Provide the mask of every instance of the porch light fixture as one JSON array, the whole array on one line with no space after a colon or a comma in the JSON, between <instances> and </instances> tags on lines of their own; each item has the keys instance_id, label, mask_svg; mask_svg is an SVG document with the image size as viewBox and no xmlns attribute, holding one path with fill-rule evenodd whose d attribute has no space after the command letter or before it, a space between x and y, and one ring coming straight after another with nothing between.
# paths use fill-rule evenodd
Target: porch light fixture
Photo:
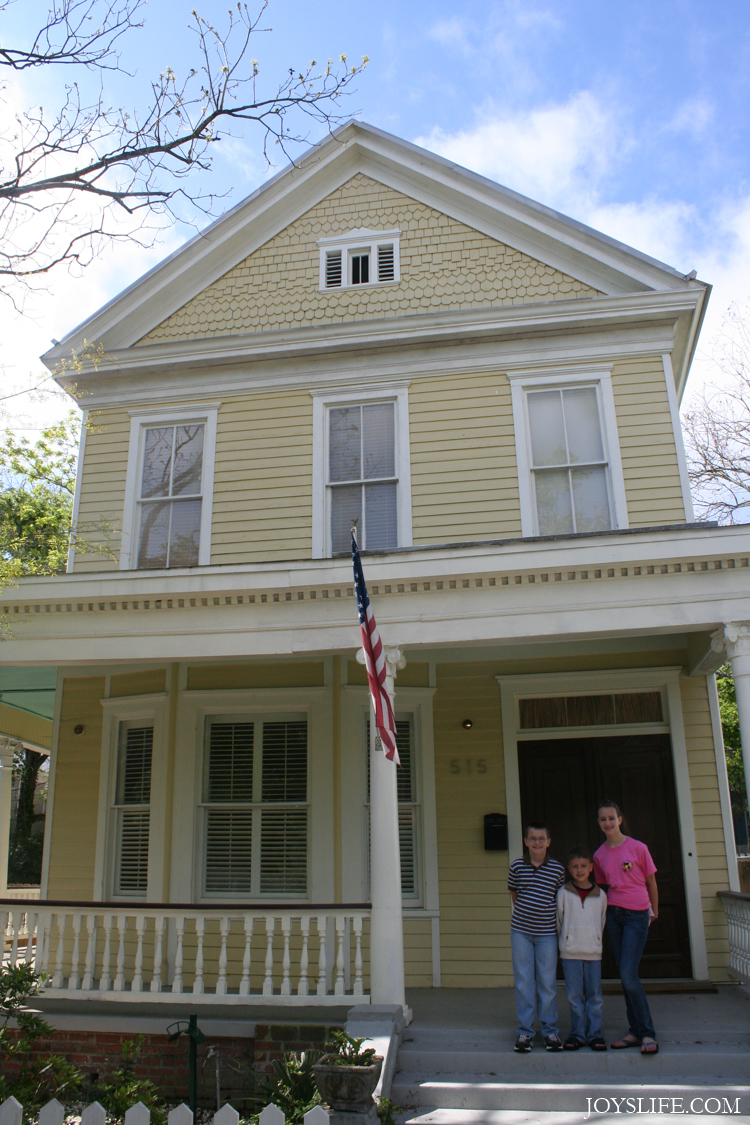
<instances>
[{"instance_id":1,"label":"porch light fixture","mask_svg":"<svg viewBox=\"0 0 750 1125\"><path fill-rule=\"evenodd\" d=\"M462 724L464 729L468 730L472 729L473 725L473 721L470 719L465 719Z\"/></svg>"},{"instance_id":2,"label":"porch light fixture","mask_svg":"<svg viewBox=\"0 0 750 1125\"><path fill-rule=\"evenodd\" d=\"M77 724L73 729L73 733L77 735L81 735L85 729L83 724Z\"/></svg>"}]
</instances>

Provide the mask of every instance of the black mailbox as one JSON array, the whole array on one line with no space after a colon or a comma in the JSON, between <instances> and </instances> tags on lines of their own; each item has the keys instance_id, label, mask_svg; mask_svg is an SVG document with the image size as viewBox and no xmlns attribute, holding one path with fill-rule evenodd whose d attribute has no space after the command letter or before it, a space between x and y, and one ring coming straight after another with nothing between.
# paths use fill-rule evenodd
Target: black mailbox
<instances>
[{"instance_id":1,"label":"black mailbox","mask_svg":"<svg viewBox=\"0 0 750 1125\"><path fill-rule=\"evenodd\" d=\"M484 816L484 850L489 851L508 851L508 830L506 814L492 813Z\"/></svg>"}]
</instances>

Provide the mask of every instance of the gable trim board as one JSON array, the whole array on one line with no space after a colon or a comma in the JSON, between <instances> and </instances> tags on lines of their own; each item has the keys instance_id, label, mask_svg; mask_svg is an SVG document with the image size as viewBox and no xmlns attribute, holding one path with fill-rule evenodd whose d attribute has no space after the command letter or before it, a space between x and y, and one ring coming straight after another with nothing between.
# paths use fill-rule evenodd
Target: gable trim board
<instances>
[{"instance_id":1,"label":"gable trim board","mask_svg":"<svg viewBox=\"0 0 750 1125\"><path fill-rule=\"evenodd\" d=\"M296 167L288 168L78 327L43 357L49 367L55 367L72 347L80 349L84 337L102 342L107 351L130 347L161 322L358 172L552 267L610 295L657 290L693 290L699 295L698 320L708 291L702 283L689 280L670 267L471 172L369 126L352 122L305 155ZM686 376L697 326L694 317L689 344L681 361L680 386Z\"/></svg>"}]
</instances>

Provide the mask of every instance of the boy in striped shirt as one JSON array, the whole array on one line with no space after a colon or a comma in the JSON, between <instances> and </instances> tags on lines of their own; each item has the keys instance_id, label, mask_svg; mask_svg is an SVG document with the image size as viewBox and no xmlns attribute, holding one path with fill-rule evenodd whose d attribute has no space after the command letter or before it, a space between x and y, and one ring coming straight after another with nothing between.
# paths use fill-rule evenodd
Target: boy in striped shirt
<instances>
[{"instance_id":1,"label":"boy in striped shirt","mask_svg":"<svg viewBox=\"0 0 750 1125\"><path fill-rule=\"evenodd\" d=\"M519 1052L530 1052L534 1037L535 1000L545 1046L548 1051L562 1050L557 1023L557 998L556 975L558 952L556 909L556 895L565 882L565 871L562 865L548 856L551 840L548 825L533 821L526 826L524 840L527 855L511 863L508 879L513 905L511 928L511 944L518 1022L517 1038L514 1049Z\"/></svg>"}]
</instances>

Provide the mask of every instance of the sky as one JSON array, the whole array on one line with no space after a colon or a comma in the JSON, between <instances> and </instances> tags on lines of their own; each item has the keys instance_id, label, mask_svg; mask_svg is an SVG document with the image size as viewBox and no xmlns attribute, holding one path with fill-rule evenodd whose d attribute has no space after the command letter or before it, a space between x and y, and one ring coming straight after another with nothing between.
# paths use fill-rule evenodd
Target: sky
<instances>
[{"instance_id":1,"label":"sky","mask_svg":"<svg viewBox=\"0 0 750 1125\"><path fill-rule=\"evenodd\" d=\"M750 3L746 0L621 0L617 4L600 0L466 0L460 5L442 0L381 0L376 4L354 4L349 0L271 0L252 49L262 77L270 82L292 67L346 53L349 62L371 59L342 111L421 145L588 224L714 286L688 396L719 378L710 353L729 304L750 297ZM48 346L196 232L187 222L163 228L151 249L120 243L77 276L61 271L48 278L45 289L27 298L22 316L0 300L0 354L6 390L23 385L42 368L37 358ZM144 26L122 42L122 62L129 74L108 76L104 93L113 105L143 107L151 79L169 66L179 75L196 63L195 43L188 27L193 0L148 0ZM260 135L249 128L217 146L212 172L203 174L201 186L227 197L216 211L236 203L284 165L263 162ZM6 112L27 105L56 106L73 73L49 70L5 77ZM16 0L0 13L3 42L28 42L47 0ZM37 403L13 399L11 423L33 432L66 409L58 400ZM227 3L199 0L199 13L218 27L226 26ZM207 220L196 213L192 219L199 229Z\"/></svg>"}]
</instances>

